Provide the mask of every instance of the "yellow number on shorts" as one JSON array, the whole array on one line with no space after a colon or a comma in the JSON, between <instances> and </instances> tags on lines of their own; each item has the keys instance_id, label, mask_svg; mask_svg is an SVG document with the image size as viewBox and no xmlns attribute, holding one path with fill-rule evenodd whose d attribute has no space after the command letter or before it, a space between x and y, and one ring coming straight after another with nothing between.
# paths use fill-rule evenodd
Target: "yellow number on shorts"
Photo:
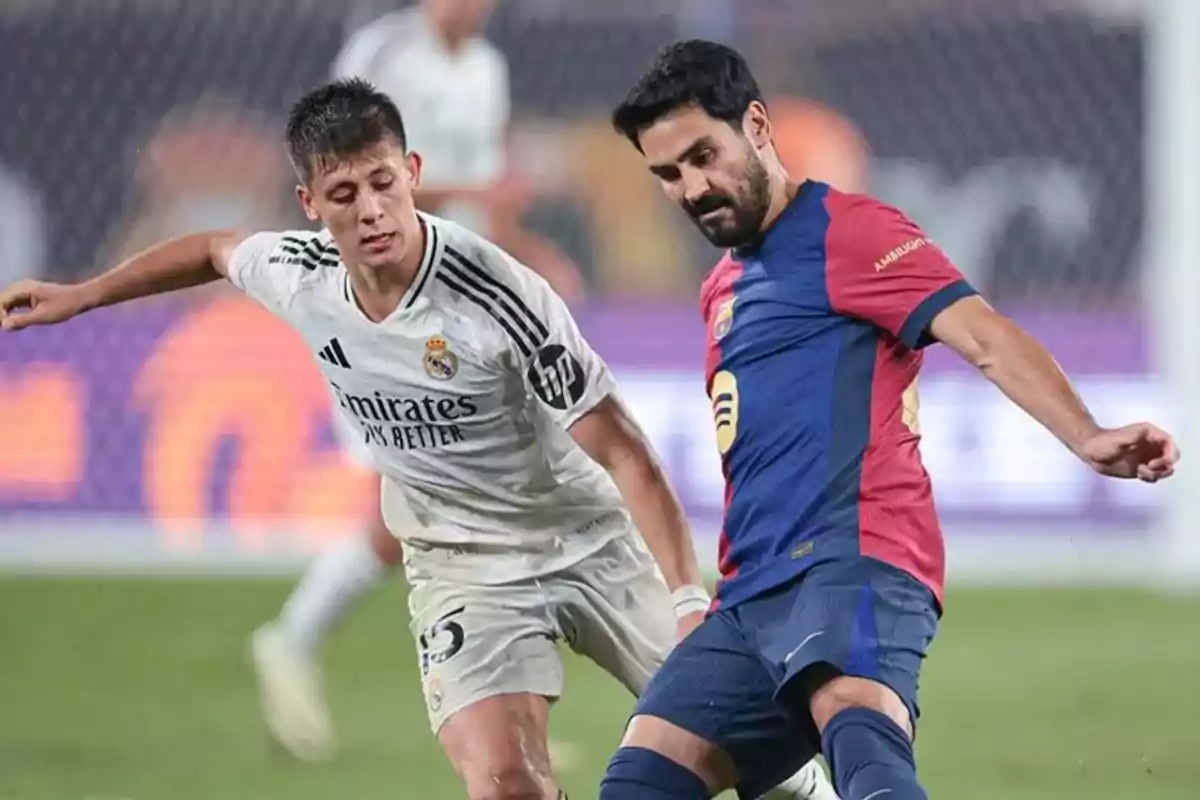
<instances>
[{"instance_id":1,"label":"yellow number on shorts","mask_svg":"<svg viewBox=\"0 0 1200 800\"><path fill-rule=\"evenodd\" d=\"M737 435L738 426L739 398L736 378L732 372L722 371L714 374L711 385L710 396L712 404L718 449L721 455L727 454L734 442Z\"/></svg>"}]
</instances>

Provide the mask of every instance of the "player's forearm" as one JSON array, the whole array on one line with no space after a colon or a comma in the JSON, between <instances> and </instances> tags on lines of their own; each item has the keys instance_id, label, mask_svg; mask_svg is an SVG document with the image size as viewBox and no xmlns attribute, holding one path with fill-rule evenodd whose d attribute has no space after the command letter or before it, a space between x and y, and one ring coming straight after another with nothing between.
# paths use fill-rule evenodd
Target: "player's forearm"
<instances>
[{"instance_id":1,"label":"player's forearm","mask_svg":"<svg viewBox=\"0 0 1200 800\"><path fill-rule=\"evenodd\" d=\"M630 452L609 466L609 471L630 512L634 522L672 591L688 586L703 584L688 524L681 505L656 458L648 450L642 453Z\"/></svg>"},{"instance_id":2,"label":"player's forearm","mask_svg":"<svg viewBox=\"0 0 1200 800\"><path fill-rule=\"evenodd\" d=\"M217 242L229 236L227 232L206 232L175 238L156 245L130 258L104 273L82 284L86 299L86 307L90 309L116 304L143 297L166 293L209 283L223 277L214 262L213 255Z\"/></svg>"},{"instance_id":3,"label":"player's forearm","mask_svg":"<svg viewBox=\"0 0 1200 800\"><path fill-rule=\"evenodd\" d=\"M610 394L568 429L578 445L610 474L638 529L672 590L701 585L701 577L685 515L650 444L616 396Z\"/></svg>"},{"instance_id":4,"label":"player's forearm","mask_svg":"<svg viewBox=\"0 0 1200 800\"><path fill-rule=\"evenodd\" d=\"M978 344L978 351L970 359L990 381L1015 403L1045 427L1069 448L1078 454L1083 442L1101 430L1061 368L1045 348L1016 324L1004 318Z\"/></svg>"}]
</instances>

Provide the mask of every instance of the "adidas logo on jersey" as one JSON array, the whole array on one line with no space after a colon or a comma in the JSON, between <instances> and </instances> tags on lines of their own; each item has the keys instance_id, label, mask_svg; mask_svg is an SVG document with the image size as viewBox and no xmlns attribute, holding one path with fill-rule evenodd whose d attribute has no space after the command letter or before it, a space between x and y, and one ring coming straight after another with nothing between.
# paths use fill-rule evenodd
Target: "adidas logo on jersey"
<instances>
[{"instance_id":1,"label":"adidas logo on jersey","mask_svg":"<svg viewBox=\"0 0 1200 800\"><path fill-rule=\"evenodd\" d=\"M335 336L318 354L318 358L326 362L345 369L350 369L351 367L341 346Z\"/></svg>"}]
</instances>

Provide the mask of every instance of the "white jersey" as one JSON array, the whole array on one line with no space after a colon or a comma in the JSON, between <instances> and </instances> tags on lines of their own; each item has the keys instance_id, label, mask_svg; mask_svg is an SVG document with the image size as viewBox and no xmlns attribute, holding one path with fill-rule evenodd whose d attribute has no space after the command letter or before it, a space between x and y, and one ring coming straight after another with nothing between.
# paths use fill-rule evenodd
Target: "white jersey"
<instances>
[{"instance_id":1,"label":"white jersey","mask_svg":"<svg viewBox=\"0 0 1200 800\"><path fill-rule=\"evenodd\" d=\"M423 157L422 187L429 188L484 188L501 178L505 166L505 140L510 110L510 93L507 62L501 52L483 38L473 38L451 53L418 7L389 14L359 29L349 38L333 64L335 77L364 77L392 98L403 115L409 147ZM439 210L439 214L482 233L487 220L480 209L465 203L452 203Z\"/></svg>"},{"instance_id":2,"label":"white jersey","mask_svg":"<svg viewBox=\"0 0 1200 800\"><path fill-rule=\"evenodd\" d=\"M422 214L425 247L419 272L397 310L382 323L372 323L358 308L336 246L327 231L264 232L249 237L234 250L229 268L231 282L300 332L333 392L335 411L357 434L384 477L384 509L394 508L388 525L430 563L449 565L451 553L474 582L503 582L553 571L575 562L631 528L624 505L608 474L577 446L566 430L617 388L612 374L583 338L564 303L539 276L490 243L453 222Z\"/></svg>"}]
</instances>

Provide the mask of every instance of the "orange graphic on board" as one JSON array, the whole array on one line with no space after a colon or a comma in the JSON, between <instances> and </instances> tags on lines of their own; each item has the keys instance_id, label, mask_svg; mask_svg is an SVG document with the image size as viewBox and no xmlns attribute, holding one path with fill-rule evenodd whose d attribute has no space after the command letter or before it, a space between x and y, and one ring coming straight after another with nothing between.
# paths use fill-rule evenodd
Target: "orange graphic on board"
<instances>
[{"instance_id":1,"label":"orange graphic on board","mask_svg":"<svg viewBox=\"0 0 1200 800\"><path fill-rule=\"evenodd\" d=\"M136 379L135 398L150 415L145 454L145 502L149 515L167 533L170 545L191 549L199 547L206 522L214 516L209 504L218 456L229 446L235 453L227 490L230 523L246 548L263 549L268 545L268 532L281 528L317 530L362 519L372 508L375 477L348 464L336 451L321 451L316 437L329 412L329 397L311 357L300 338L268 313L242 298L221 297L189 314L165 336Z\"/></svg>"},{"instance_id":2,"label":"orange graphic on board","mask_svg":"<svg viewBox=\"0 0 1200 800\"><path fill-rule=\"evenodd\" d=\"M61 501L69 499L83 479L86 459L85 392L81 383L68 367L53 365L40 365L23 370L21 376L0 378L0 418L3 422L3 443L0 447L0 494L16 494L24 500Z\"/></svg>"},{"instance_id":3,"label":"orange graphic on board","mask_svg":"<svg viewBox=\"0 0 1200 800\"><path fill-rule=\"evenodd\" d=\"M793 176L825 182L844 192L863 192L867 189L870 152L864 136L852 122L832 109L812 100L781 96L768 101L773 125L773 140L782 162Z\"/></svg>"}]
</instances>

